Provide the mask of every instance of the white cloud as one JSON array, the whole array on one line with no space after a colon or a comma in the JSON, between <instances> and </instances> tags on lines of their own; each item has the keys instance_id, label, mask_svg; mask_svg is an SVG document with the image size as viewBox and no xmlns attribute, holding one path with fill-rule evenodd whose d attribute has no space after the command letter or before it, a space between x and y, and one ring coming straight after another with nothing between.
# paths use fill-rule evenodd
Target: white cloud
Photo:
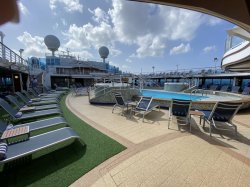
<instances>
[{"instance_id":1,"label":"white cloud","mask_svg":"<svg viewBox=\"0 0 250 187\"><path fill-rule=\"evenodd\" d=\"M109 12L115 33L117 36L117 41L131 45L138 45L136 52L131 56L140 58L150 56L160 56L164 53L164 49L167 47L166 43L170 40L174 40L188 41L192 40L195 36L196 32L200 25L205 23L205 17L201 14L197 12L171 7L148 4L144 4L136 2L125 1L119 0L112 0L113 7L109 11Z\"/></svg>"},{"instance_id":2,"label":"white cloud","mask_svg":"<svg viewBox=\"0 0 250 187\"><path fill-rule=\"evenodd\" d=\"M188 42L186 45L182 43L178 46L174 47L170 50L170 55L174 55L186 53L190 51L191 49L190 45Z\"/></svg>"},{"instance_id":3,"label":"white cloud","mask_svg":"<svg viewBox=\"0 0 250 187\"><path fill-rule=\"evenodd\" d=\"M151 56L159 56L163 55L164 50L165 46L164 41L162 41L160 37L149 35L145 35L147 36L139 37L138 38L138 43L139 47L136 51L136 55L135 53L134 56L140 58Z\"/></svg>"},{"instance_id":4,"label":"white cloud","mask_svg":"<svg viewBox=\"0 0 250 187\"><path fill-rule=\"evenodd\" d=\"M32 56L40 57L44 57L45 53L47 50L47 48L45 44L44 43L44 38L39 36L33 36L29 33L28 32L24 32L24 33L16 38L25 46L24 50L23 55L25 58Z\"/></svg>"},{"instance_id":5,"label":"white cloud","mask_svg":"<svg viewBox=\"0 0 250 187\"><path fill-rule=\"evenodd\" d=\"M26 6L24 6L22 2L18 1L18 6L22 14L27 15L31 14L30 13Z\"/></svg>"},{"instance_id":6,"label":"white cloud","mask_svg":"<svg viewBox=\"0 0 250 187\"><path fill-rule=\"evenodd\" d=\"M115 38L114 35L115 35L110 25L104 22L101 22L98 26L94 26L90 23L84 25L80 27L79 27L74 24L69 27L68 31L64 32L64 35L67 37L68 41L65 45L66 47L73 48L88 48L93 47L97 49L102 46L112 46L112 44Z\"/></svg>"},{"instance_id":7,"label":"white cloud","mask_svg":"<svg viewBox=\"0 0 250 187\"><path fill-rule=\"evenodd\" d=\"M51 27L55 30L58 29L59 25L58 23L54 23L56 24L52 26L54 27Z\"/></svg>"},{"instance_id":8,"label":"white cloud","mask_svg":"<svg viewBox=\"0 0 250 187\"><path fill-rule=\"evenodd\" d=\"M67 23L65 19L63 18L61 18L61 21L64 26L67 26Z\"/></svg>"},{"instance_id":9,"label":"white cloud","mask_svg":"<svg viewBox=\"0 0 250 187\"><path fill-rule=\"evenodd\" d=\"M92 18L95 22L99 23L103 21L107 23L109 22L109 17L107 13L100 8L98 6L97 8L93 10L89 9L87 10L92 14L93 14Z\"/></svg>"},{"instance_id":10,"label":"white cloud","mask_svg":"<svg viewBox=\"0 0 250 187\"><path fill-rule=\"evenodd\" d=\"M122 65L121 67L124 71L124 69L127 70L125 69L130 69L130 67L126 65Z\"/></svg>"},{"instance_id":11,"label":"white cloud","mask_svg":"<svg viewBox=\"0 0 250 187\"><path fill-rule=\"evenodd\" d=\"M211 51L215 51L216 50L216 46L214 45L210 46L207 46L203 48L203 52L206 53L207 53Z\"/></svg>"},{"instance_id":12,"label":"white cloud","mask_svg":"<svg viewBox=\"0 0 250 187\"><path fill-rule=\"evenodd\" d=\"M208 19L208 23L207 21L208 25L213 26L217 25L223 22L222 21L221 19L216 17L211 17L211 15Z\"/></svg>"},{"instance_id":13,"label":"white cloud","mask_svg":"<svg viewBox=\"0 0 250 187\"><path fill-rule=\"evenodd\" d=\"M132 63L132 61L129 57L128 59L127 57L126 62Z\"/></svg>"},{"instance_id":14,"label":"white cloud","mask_svg":"<svg viewBox=\"0 0 250 187\"><path fill-rule=\"evenodd\" d=\"M82 13L83 11L83 5L78 1L80 0L50 0L49 5L51 10L55 10L57 8L57 4L62 4L66 12L78 12Z\"/></svg>"}]
</instances>

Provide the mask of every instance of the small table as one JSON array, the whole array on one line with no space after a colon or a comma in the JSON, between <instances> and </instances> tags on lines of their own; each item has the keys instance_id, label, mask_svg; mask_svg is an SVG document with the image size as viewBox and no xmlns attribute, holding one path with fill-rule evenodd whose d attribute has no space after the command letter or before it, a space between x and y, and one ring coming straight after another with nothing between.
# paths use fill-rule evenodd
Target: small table
<instances>
[{"instance_id":1,"label":"small table","mask_svg":"<svg viewBox=\"0 0 250 187\"><path fill-rule=\"evenodd\" d=\"M135 107L136 109L136 107L138 103L139 102L133 101L129 102L127 104L127 110L128 112L128 108L131 107L130 118L132 113L132 112Z\"/></svg>"},{"instance_id":2,"label":"small table","mask_svg":"<svg viewBox=\"0 0 250 187\"><path fill-rule=\"evenodd\" d=\"M15 128L13 129L5 130L2 135L1 138L2 140L6 140L7 144L10 144L9 139L12 138L23 135L27 134L28 136L28 138L27 139L23 139L25 140L29 139L29 126L24 126L22 127Z\"/></svg>"},{"instance_id":3,"label":"small table","mask_svg":"<svg viewBox=\"0 0 250 187\"><path fill-rule=\"evenodd\" d=\"M201 111L195 110L191 110L189 113L190 117L193 115L201 117L200 118L200 125L201 123L202 118L206 115Z\"/></svg>"}]
</instances>

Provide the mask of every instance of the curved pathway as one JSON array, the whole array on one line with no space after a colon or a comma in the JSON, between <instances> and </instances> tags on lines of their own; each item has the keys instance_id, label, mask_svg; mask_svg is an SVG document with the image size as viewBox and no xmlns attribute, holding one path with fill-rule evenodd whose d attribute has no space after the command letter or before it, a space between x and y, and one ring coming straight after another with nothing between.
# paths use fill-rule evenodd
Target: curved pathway
<instances>
[{"instance_id":1,"label":"curved pathway","mask_svg":"<svg viewBox=\"0 0 250 187\"><path fill-rule=\"evenodd\" d=\"M101 106L89 105L87 96L77 97L68 94L66 102L68 108L80 118L85 121L90 125L124 145L127 149L104 162L76 181L70 186L169 186L248 186L250 183L250 143L249 139L250 135L250 126L244 123L239 125L240 141L235 141L229 134L227 137L216 134L211 138L208 135L196 122L198 119L192 119L192 134L184 130L180 132L174 122L171 126L171 130L167 128L167 124L168 110L154 111L146 116L144 124L141 118L137 117L130 118L120 115L117 109L113 115L111 112L112 106ZM237 117L238 121L242 118Z\"/></svg>"}]
</instances>

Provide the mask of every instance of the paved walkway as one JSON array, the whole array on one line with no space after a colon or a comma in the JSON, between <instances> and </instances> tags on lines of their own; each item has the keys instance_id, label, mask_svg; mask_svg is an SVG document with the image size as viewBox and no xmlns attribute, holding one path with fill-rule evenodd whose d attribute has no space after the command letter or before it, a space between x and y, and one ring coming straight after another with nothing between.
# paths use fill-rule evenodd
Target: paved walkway
<instances>
[{"instance_id":1,"label":"paved walkway","mask_svg":"<svg viewBox=\"0 0 250 187\"><path fill-rule=\"evenodd\" d=\"M165 186L249 186L250 182L250 139L250 125L246 122L250 120L250 116L248 112L239 115L235 118L238 125L239 139L235 140L233 134L222 135L215 133L211 139L208 134L207 129L203 130L199 124L197 118L192 118L192 133L188 132L186 127L179 131L175 122L171 125L171 129L167 129L168 117L168 110L154 111L145 117L145 122L143 123L141 118L133 116L131 119L125 116L120 115L119 110L115 110L115 113L111 114L112 106L105 106L89 105L87 96L77 97L69 95L66 101L67 106L79 117L93 127L106 134L127 147L126 150L109 159L95 168L72 184L71 186Z\"/></svg>"}]
</instances>

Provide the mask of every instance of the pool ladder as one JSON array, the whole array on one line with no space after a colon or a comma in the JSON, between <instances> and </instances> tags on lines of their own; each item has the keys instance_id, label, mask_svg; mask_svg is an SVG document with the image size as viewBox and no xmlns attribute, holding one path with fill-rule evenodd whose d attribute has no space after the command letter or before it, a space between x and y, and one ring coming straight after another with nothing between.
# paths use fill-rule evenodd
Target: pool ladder
<instances>
[{"instance_id":1,"label":"pool ladder","mask_svg":"<svg viewBox=\"0 0 250 187\"><path fill-rule=\"evenodd\" d=\"M206 90L200 89L195 89L191 91L190 94L190 100L193 93L194 95L198 93L196 92L200 92L203 97L205 93L207 95L208 94Z\"/></svg>"}]
</instances>

